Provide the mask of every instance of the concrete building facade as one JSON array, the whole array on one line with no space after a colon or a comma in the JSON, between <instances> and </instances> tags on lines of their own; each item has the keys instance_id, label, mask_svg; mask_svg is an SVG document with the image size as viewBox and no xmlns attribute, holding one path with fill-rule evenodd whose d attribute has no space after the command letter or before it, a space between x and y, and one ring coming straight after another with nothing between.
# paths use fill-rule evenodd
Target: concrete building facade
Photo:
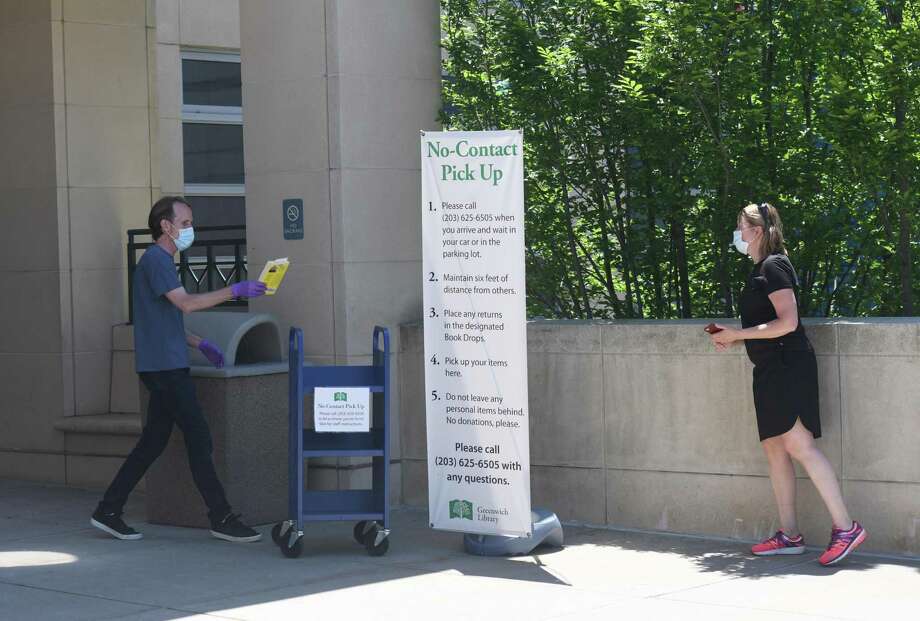
<instances>
[{"instance_id":1,"label":"concrete building facade","mask_svg":"<svg viewBox=\"0 0 920 621\"><path fill-rule=\"evenodd\" d=\"M272 0L0 0L0 185L4 226L0 248L0 319L4 326L0 347L0 475L89 486L107 481L139 432L138 397L127 317L126 230L145 227L150 204L163 194L187 194L196 210L196 224L245 224L250 265L287 255L292 261L283 296L251 303L251 310L273 312L283 324L304 326L310 360L342 363L367 359L373 324L394 325L417 318L421 299L419 226L415 217L419 200L418 130L436 128L440 74L438 3L432 0ZM304 199L304 240L283 240L282 198ZM198 97L211 80L213 101ZM191 71L206 74L200 82L188 79Z\"/></svg>"}]
</instances>

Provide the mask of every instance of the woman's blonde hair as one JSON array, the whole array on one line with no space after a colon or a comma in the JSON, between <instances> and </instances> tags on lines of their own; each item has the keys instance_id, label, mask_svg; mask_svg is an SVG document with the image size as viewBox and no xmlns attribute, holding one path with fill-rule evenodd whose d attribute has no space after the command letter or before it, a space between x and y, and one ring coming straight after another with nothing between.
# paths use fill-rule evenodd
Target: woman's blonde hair
<instances>
[{"instance_id":1,"label":"woman's blonde hair","mask_svg":"<svg viewBox=\"0 0 920 621\"><path fill-rule=\"evenodd\" d=\"M774 254L788 254L785 245L781 220L777 209L768 203L754 204L752 203L743 208L739 215L739 222L743 219L751 226L757 226L763 229L760 245L760 254L764 257Z\"/></svg>"}]
</instances>

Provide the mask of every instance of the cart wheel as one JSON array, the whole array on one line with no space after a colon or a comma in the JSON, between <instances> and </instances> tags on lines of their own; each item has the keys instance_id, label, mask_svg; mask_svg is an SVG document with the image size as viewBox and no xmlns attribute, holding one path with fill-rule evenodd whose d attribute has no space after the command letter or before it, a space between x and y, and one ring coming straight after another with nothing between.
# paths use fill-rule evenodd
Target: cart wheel
<instances>
[{"instance_id":1,"label":"cart wheel","mask_svg":"<svg viewBox=\"0 0 920 621\"><path fill-rule=\"evenodd\" d=\"M277 545L281 545L284 532L283 530L284 522L280 522L273 526L271 531L271 535L273 542Z\"/></svg>"},{"instance_id":2,"label":"cart wheel","mask_svg":"<svg viewBox=\"0 0 920 621\"><path fill-rule=\"evenodd\" d=\"M376 557L383 556L388 551L389 545L389 538L384 538L379 545L374 545L377 536L378 528L374 527L366 536L364 544L369 555Z\"/></svg>"},{"instance_id":3,"label":"cart wheel","mask_svg":"<svg viewBox=\"0 0 920 621\"><path fill-rule=\"evenodd\" d=\"M299 558L303 551L302 536L298 536L292 546L289 540L283 540L278 544L285 557L290 558Z\"/></svg>"},{"instance_id":4,"label":"cart wheel","mask_svg":"<svg viewBox=\"0 0 920 621\"><path fill-rule=\"evenodd\" d=\"M368 529L368 521L359 521L355 526L353 530L353 535L356 542L360 545L364 545L366 538L369 533L374 532L374 528Z\"/></svg>"}]
</instances>

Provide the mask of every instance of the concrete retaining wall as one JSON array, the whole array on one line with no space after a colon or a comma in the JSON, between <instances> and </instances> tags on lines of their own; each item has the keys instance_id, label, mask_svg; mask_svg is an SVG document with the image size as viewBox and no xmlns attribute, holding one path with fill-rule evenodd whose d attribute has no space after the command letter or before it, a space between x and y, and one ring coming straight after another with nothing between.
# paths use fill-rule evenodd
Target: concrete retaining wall
<instances>
[{"instance_id":1,"label":"concrete retaining wall","mask_svg":"<svg viewBox=\"0 0 920 621\"><path fill-rule=\"evenodd\" d=\"M613 526L726 536L749 540L765 537L779 528L765 459L758 441L751 390L751 367L741 345L726 354L713 351L701 321L530 322L528 336L533 505L553 508L564 520ZM806 321L806 329L818 353L823 436L818 442L838 472L850 511L871 533L864 550L919 555L920 547L920 317L865 320ZM399 366L404 503L427 506L423 339L420 325L401 326ZM799 468L800 482L798 492L799 522L809 544L825 546L832 522L813 485Z\"/></svg>"}]
</instances>

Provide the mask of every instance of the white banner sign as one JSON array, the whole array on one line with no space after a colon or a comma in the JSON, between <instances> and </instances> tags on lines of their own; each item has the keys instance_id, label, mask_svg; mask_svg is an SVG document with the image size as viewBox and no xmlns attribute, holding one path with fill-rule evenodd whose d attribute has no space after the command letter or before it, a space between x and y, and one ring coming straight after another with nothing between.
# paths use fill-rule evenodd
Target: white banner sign
<instances>
[{"instance_id":1,"label":"white banner sign","mask_svg":"<svg viewBox=\"0 0 920 621\"><path fill-rule=\"evenodd\" d=\"M421 136L424 332L430 522L434 528L472 533L531 536L525 290L523 187L523 137L520 131L488 132L424 132Z\"/></svg>"},{"instance_id":2,"label":"white banner sign","mask_svg":"<svg viewBox=\"0 0 920 621\"><path fill-rule=\"evenodd\" d=\"M355 432L369 432L370 424L369 389L365 387L316 387L314 391L314 426L316 432L330 432L334 433Z\"/></svg>"}]
</instances>

